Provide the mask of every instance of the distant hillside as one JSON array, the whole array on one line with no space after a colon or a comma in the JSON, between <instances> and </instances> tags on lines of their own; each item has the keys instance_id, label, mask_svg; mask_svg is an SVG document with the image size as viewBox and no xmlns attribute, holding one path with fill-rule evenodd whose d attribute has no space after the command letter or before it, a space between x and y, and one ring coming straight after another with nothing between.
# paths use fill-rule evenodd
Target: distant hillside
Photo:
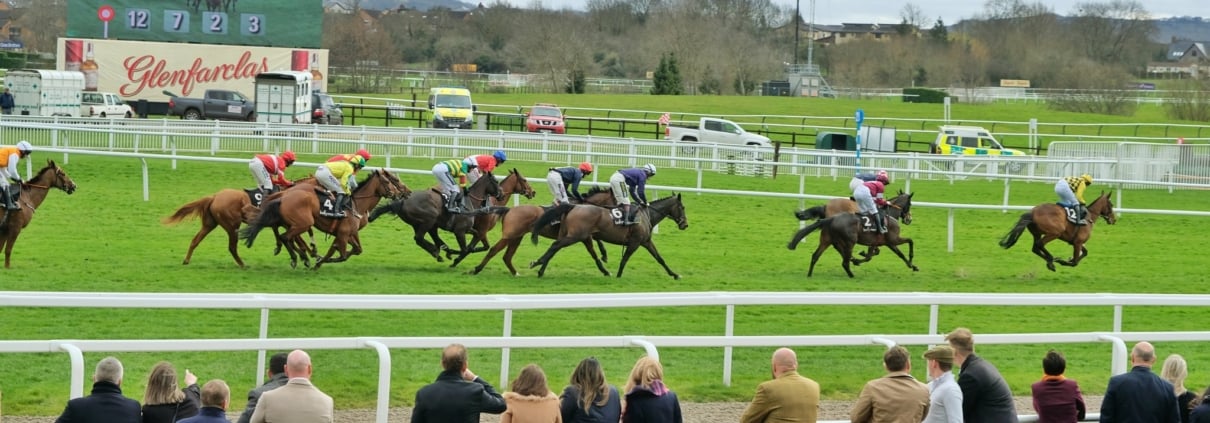
<instances>
[{"instance_id":1,"label":"distant hillside","mask_svg":"<svg viewBox=\"0 0 1210 423\"><path fill-rule=\"evenodd\" d=\"M367 10L374 10L376 11L397 9L401 4L408 9L426 11L433 8L442 7L455 11L472 10L478 5L457 0L360 0L360 7ZM356 0L324 0L324 6L326 7L333 3L342 3L350 7Z\"/></svg>"},{"instance_id":2,"label":"distant hillside","mask_svg":"<svg viewBox=\"0 0 1210 423\"><path fill-rule=\"evenodd\" d=\"M1156 21L1157 32L1153 40L1162 43L1168 44L1173 38L1197 41L1210 41L1210 19L1198 17L1176 17Z\"/></svg>"}]
</instances>

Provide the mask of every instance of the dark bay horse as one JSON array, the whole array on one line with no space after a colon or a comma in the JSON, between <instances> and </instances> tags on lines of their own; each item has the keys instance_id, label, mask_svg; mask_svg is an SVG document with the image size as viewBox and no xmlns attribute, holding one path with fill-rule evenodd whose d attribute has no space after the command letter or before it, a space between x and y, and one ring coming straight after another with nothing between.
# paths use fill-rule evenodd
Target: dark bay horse
<instances>
[{"instance_id":1,"label":"dark bay horse","mask_svg":"<svg viewBox=\"0 0 1210 423\"><path fill-rule=\"evenodd\" d=\"M887 234L881 234L875 231L863 232L861 219L858 215L851 213L843 213L819 220L799 230L792 238L787 247L791 250L795 250L799 242L815 230L821 230L819 246L812 255L808 275L810 277L819 258L830 245L842 256L842 266L850 278L854 277L849 264L858 265L869 261L877 252L873 252L862 259L853 259L853 249L858 244L873 247L885 245L898 255L913 272L919 269L912 263L914 258L914 241L910 238L900 237L899 219L906 215L910 221L910 205L912 194L901 194L894 199L895 207L888 206L887 215L897 214L894 219L887 220ZM907 243L910 251L906 257L897 246Z\"/></svg>"},{"instance_id":2,"label":"dark bay horse","mask_svg":"<svg viewBox=\"0 0 1210 423\"><path fill-rule=\"evenodd\" d=\"M531 240L536 244L542 230L556 220L560 220L559 236L543 256L530 264L530 268L541 266L538 272L539 277L543 276L550 259L562 248L578 242L584 242L592 238L625 247L619 266L617 277L621 277L627 262L632 254L642 245L675 280L681 277L670 269L658 252L651 238L651 228L666 217L672 217L681 231L689 227L680 194L650 202L650 207L641 208L635 225L621 226L615 224L611 209L592 205L573 205L569 204L557 206L545 212L531 230ZM609 275L598 261L598 267L604 275Z\"/></svg>"},{"instance_id":3,"label":"dark bay horse","mask_svg":"<svg viewBox=\"0 0 1210 423\"><path fill-rule=\"evenodd\" d=\"M20 210L3 210L4 216L0 218L0 246L4 252L4 268L10 268L10 259L14 243L21 232L31 221L35 211L43 202L51 188L56 188L62 190L70 195L75 191L76 185L66 173L51 160L47 160L47 166L43 168L31 179L25 182L21 187L21 191L16 203L20 206Z\"/></svg>"},{"instance_id":4,"label":"dark bay horse","mask_svg":"<svg viewBox=\"0 0 1210 423\"><path fill-rule=\"evenodd\" d=\"M502 250L507 248L503 257L503 261L513 276L517 276L517 271L511 260L525 235L531 232L534 224L551 207L544 207L532 205L520 205L506 210L503 217L501 238L488 252L479 265L475 267L471 273L476 274L480 273L491 259ZM583 196L584 200L583 204L590 204L605 207L615 207L615 199L609 190L595 187ZM602 272L608 276L609 272L603 267L603 262L607 260L607 253L601 240L596 240L600 255L600 259L593 247L591 239L585 239L583 242L589 254ZM556 224L550 224L541 229L540 235L547 238L558 239L560 225Z\"/></svg>"},{"instance_id":5,"label":"dark bay horse","mask_svg":"<svg viewBox=\"0 0 1210 423\"><path fill-rule=\"evenodd\" d=\"M828 201L825 205L817 206L795 212L795 216L800 220L811 220L829 217L844 213L857 213L859 210L856 202L849 198L835 198ZM898 220L904 225L910 225L912 221L912 216L910 212L912 198L915 193L905 194L901 189L896 196L887 201L884 213L892 219ZM868 261L880 253L878 246L868 246L866 252L859 253L864 258L854 263L859 265Z\"/></svg>"},{"instance_id":6,"label":"dark bay horse","mask_svg":"<svg viewBox=\"0 0 1210 423\"><path fill-rule=\"evenodd\" d=\"M998 245L1006 249L1014 245L1027 228L1033 236L1032 251L1047 262L1047 268L1052 271L1057 271L1053 263L1074 267L1089 254L1085 246L1091 234L1098 216L1111 225L1116 223L1116 215L1108 193L1102 192L1088 207L1088 215L1094 217L1085 225L1079 226L1069 222L1063 207L1053 203L1042 204L1023 214L1013 228L1002 239ZM1044 246L1055 239L1060 239L1073 246L1073 256L1067 260L1055 258Z\"/></svg>"},{"instance_id":7,"label":"dark bay horse","mask_svg":"<svg viewBox=\"0 0 1210 423\"><path fill-rule=\"evenodd\" d=\"M491 207L486 201L492 197L496 203L504 203L500 183L490 174L485 174L469 187L466 196L474 207L483 207L475 211L452 215L446 210L443 196L436 187L418 192L405 199L398 199L377 207L369 215L369 221L373 222L380 216L387 213L392 213L414 228L414 242L438 261L442 262L441 251L450 249L438 236L438 230L443 229L453 232L459 245L458 254L467 249L466 234L471 231L474 224L475 217L499 211L501 208ZM425 239L426 235L432 238L432 243Z\"/></svg>"},{"instance_id":8,"label":"dark bay horse","mask_svg":"<svg viewBox=\"0 0 1210 423\"><path fill-rule=\"evenodd\" d=\"M300 235L311 227L334 236L334 241L325 256L317 259L314 269L318 270L324 262L338 262L347 260L350 255L345 247L352 242L358 247L356 240L357 231L366 223L362 217L382 198L399 198L407 195L410 191L395 175L383 170L374 170L351 194L354 212L344 218L338 219L319 215L320 203L317 195L318 189L311 185L301 184L299 188L287 190L270 197L262 206L259 215L239 233L249 247L253 244L257 235L263 227L284 226L288 229L277 239L285 245L291 257L291 266L295 267L300 255L306 267L310 267L309 256ZM338 251L341 255L333 260L332 256Z\"/></svg>"},{"instance_id":9,"label":"dark bay horse","mask_svg":"<svg viewBox=\"0 0 1210 423\"><path fill-rule=\"evenodd\" d=\"M449 267L455 267L464 259L472 253L485 251L492 245L488 242L487 235L495 226L500 219L495 212L475 217L472 237L469 243L469 248L464 249L452 263ZM527 180L514 168L509 173L500 183L501 197L506 201L514 194L520 194L531 200L536 194ZM451 258L453 251L447 249L446 258ZM483 246L478 248L474 247L480 244Z\"/></svg>"}]
</instances>

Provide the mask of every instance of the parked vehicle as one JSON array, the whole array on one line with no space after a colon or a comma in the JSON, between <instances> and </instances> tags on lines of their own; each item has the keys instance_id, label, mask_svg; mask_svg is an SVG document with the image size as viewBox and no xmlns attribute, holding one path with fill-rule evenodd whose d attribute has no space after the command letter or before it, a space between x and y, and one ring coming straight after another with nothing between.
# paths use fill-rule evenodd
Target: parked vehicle
<instances>
[{"instance_id":1,"label":"parked vehicle","mask_svg":"<svg viewBox=\"0 0 1210 423\"><path fill-rule=\"evenodd\" d=\"M8 71L4 79L4 83L14 97L14 114L38 116L68 116L77 117L81 116L81 99L84 87L84 74L77 71L18 69Z\"/></svg>"},{"instance_id":2,"label":"parked vehicle","mask_svg":"<svg viewBox=\"0 0 1210 423\"><path fill-rule=\"evenodd\" d=\"M133 115L133 109L116 94L112 93L92 92L82 92L81 111L81 116L89 117L110 118L131 118Z\"/></svg>"},{"instance_id":3,"label":"parked vehicle","mask_svg":"<svg viewBox=\"0 0 1210 423\"><path fill-rule=\"evenodd\" d=\"M254 77L255 107L256 121L265 123L306 124L311 123L313 111L312 102L312 74L308 71L273 71L259 73Z\"/></svg>"},{"instance_id":4,"label":"parked vehicle","mask_svg":"<svg viewBox=\"0 0 1210 423\"><path fill-rule=\"evenodd\" d=\"M472 128L476 108L473 104L469 90L464 88L432 88L427 102L429 109L433 111L432 128L455 128L468 129Z\"/></svg>"},{"instance_id":5,"label":"parked vehicle","mask_svg":"<svg viewBox=\"0 0 1210 423\"><path fill-rule=\"evenodd\" d=\"M312 122L320 124L343 125L343 111L330 95L318 91L312 93Z\"/></svg>"},{"instance_id":6,"label":"parked vehicle","mask_svg":"<svg viewBox=\"0 0 1210 423\"><path fill-rule=\"evenodd\" d=\"M565 117L561 110L554 104L544 103L536 103L526 114L526 131L533 132L563 134L566 132L565 121Z\"/></svg>"},{"instance_id":7,"label":"parked vehicle","mask_svg":"<svg viewBox=\"0 0 1210 423\"><path fill-rule=\"evenodd\" d=\"M930 153L937 154L970 155L1000 155L1004 156L1017 155L1027 155L1022 151L1003 147L985 128L973 126L942 125L939 130L938 136L930 147Z\"/></svg>"},{"instance_id":8,"label":"parked vehicle","mask_svg":"<svg viewBox=\"0 0 1210 423\"><path fill-rule=\"evenodd\" d=\"M728 120L702 117L696 127L690 126L667 125L665 132L665 139L680 142L694 142L756 146L771 146L770 138L760 135L747 132L737 124Z\"/></svg>"},{"instance_id":9,"label":"parked vehicle","mask_svg":"<svg viewBox=\"0 0 1210 423\"><path fill-rule=\"evenodd\" d=\"M202 98L179 97L174 95L169 99L168 115L175 115L187 120L201 120L205 119L228 120L256 121L256 116L254 104L247 96L237 91L214 89L208 89L204 93Z\"/></svg>"}]
</instances>

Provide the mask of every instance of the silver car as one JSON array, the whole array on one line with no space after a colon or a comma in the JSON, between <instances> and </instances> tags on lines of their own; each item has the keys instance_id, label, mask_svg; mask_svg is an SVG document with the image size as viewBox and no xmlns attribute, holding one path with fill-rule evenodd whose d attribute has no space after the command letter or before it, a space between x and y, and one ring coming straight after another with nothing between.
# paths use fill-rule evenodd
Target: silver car
<instances>
[{"instance_id":1,"label":"silver car","mask_svg":"<svg viewBox=\"0 0 1210 423\"><path fill-rule=\"evenodd\" d=\"M317 92L312 94L312 104L313 108L312 121L314 123L320 124L343 125L343 111L330 95Z\"/></svg>"}]
</instances>

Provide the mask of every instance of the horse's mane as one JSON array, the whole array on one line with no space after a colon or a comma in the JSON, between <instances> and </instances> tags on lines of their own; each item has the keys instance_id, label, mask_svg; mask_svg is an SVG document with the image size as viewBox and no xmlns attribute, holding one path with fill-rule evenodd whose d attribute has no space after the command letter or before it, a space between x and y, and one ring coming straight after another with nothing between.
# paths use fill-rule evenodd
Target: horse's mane
<instances>
[{"instance_id":1,"label":"horse's mane","mask_svg":"<svg viewBox=\"0 0 1210 423\"><path fill-rule=\"evenodd\" d=\"M47 166L41 169L35 177L30 180L36 180L42 177L45 173L57 168L57 165L53 162L48 162Z\"/></svg>"},{"instance_id":2,"label":"horse's mane","mask_svg":"<svg viewBox=\"0 0 1210 423\"><path fill-rule=\"evenodd\" d=\"M592 186L587 192L584 196L586 197L602 193L610 193L610 189L599 187L601 186Z\"/></svg>"},{"instance_id":3,"label":"horse's mane","mask_svg":"<svg viewBox=\"0 0 1210 423\"><path fill-rule=\"evenodd\" d=\"M369 172L367 172L367 176L362 180L357 182L357 190L359 190L366 185L366 183L370 181L376 174L380 170L372 170Z\"/></svg>"}]
</instances>

